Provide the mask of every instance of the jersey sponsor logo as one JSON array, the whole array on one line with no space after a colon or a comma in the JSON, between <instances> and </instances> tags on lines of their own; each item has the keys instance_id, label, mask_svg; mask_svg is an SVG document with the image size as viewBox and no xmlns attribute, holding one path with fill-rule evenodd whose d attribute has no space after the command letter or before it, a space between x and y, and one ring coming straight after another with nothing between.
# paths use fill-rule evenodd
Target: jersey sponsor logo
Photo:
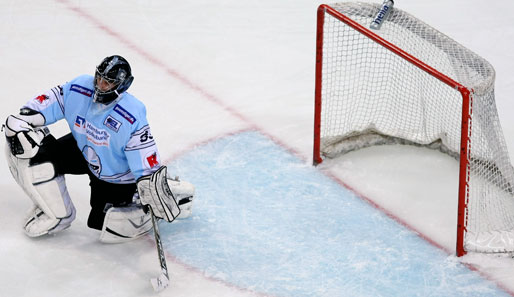
<instances>
[{"instance_id":1,"label":"jersey sponsor logo","mask_svg":"<svg viewBox=\"0 0 514 297\"><path fill-rule=\"evenodd\" d=\"M87 88L80 86L81 85L72 84L70 88L70 90L81 94L90 97L92 97L94 91Z\"/></svg>"},{"instance_id":2,"label":"jersey sponsor logo","mask_svg":"<svg viewBox=\"0 0 514 297\"><path fill-rule=\"evenodd\" d=\"M110 115L108 115L103 124L112 130L116 132L118 132L122 123L117 120Z\"/></svg>"},{"instance_id":3,"label":"jersey sponsor logo","mask_svg":"<svg viewBox=\"0 0 514 297\"><path fill-rule=\"evenodd\" d=\"M109 146L110 135L106 130L97 128L92 124L88 122L86 122L86 129L85 133L87 137L88 142L95 144L97 146Z\"/></svg>"},{"instance_id":4,"label":"jersey sponsor logo","mask_svg":"<svg viewBox=\"0 0 514 297\"><path fill-rule=\"evenodd\" d=\"M85 118L78 115L77 115L74 125L79 128L84 129L85 127Z\"/></svg>"},{"instance_id":5,"label":"jersey sponsor logo","mask_svg":"<svg viewBox=\"0 0 514 297\"><path fill-rule=\"evenodd\" d=\"M158 159L157 157L157 153L155 152L151 152L151 153L147 155L145 159L146 159L147 163L146 165L150 168L152 168L158 165L159 165Z\"/></svg>"},{"instance_id":6,"label":"jersey sponsor logo","mask_svg":"<svg viewBox=\"0 0 514 297\"><path fill-rule=\"evenodd\" d=\"M89 122L83 117L77 115L74 125L74 130L78 133L86 136L88 142L97 146L109 146L110 136L107 130L102 129L98 128Z\"/></svg>"},{"instance_id":7,"label":"jersey sponsor logo","mask_svg":"<svg viewBox=\"0 0 514 297\"><path fill-rule=\"evenodd\" d=\"M130 123L133 124L136 120L136 118L130 113L122 107L121 106L117 104L114 108L114 111L121 115L124 118Z\"/></svg>"},{"instance_id":8,"label":"jersey sponsor logo","mask_svg":"<svg viewBox=\"0 0 514 297\"><path fill-rule=\"evenodd\" d=\"M42 105L46 105L47 104L49 100L49 96L48 96L44 94L42 95L40 95L35 98L35 99L38 103Z\"/></svg>"}]
</instances>

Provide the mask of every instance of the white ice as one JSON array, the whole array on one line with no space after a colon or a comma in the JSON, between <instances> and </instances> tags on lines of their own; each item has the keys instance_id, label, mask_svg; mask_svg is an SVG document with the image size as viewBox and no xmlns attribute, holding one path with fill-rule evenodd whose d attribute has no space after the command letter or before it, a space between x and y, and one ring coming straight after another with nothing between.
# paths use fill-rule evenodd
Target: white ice
<instances>
[{"instance_id":1,"label":"white ice","mask_svg":"<svg viewBox=\"0 0 514 297\"><path fill-rule=\"evenodd\" d=\"M123 55L131 62L136 80L130 91L146 103L152 131L158 142L162 158L170 161L199 144L242 130L255 129L279 142L299 156L307 164L311 162L312 146L316 10L321 1L296 0L149 1L137 0L88 1L72 0L0 0L0 85L3 92L0 120L15 112L24 103L38 93L83 73L91 73L102 57L115 53ZM67 177L69 190L78 210L78 216L70 230L49 238L29 239L21 230L21 221L30 202L10 176L4 158L0 158L1 176L0 241L0 296L154 296L148 280L158 275L156 254L152 237L122 245L104 245L97 242L98 233L85 227L88 209L87 177ZM338 181L374 202L386 212L396 217L453 257L455 241L457 167L453 159L431 152L420 153L417 149L388 148L380 150L374 148L357 152L322 167ZM514 90L514 16L514 2L505 0L488 1L464 0L398 1L394 5L421 19L487 59L497 69L496 98L500 118L512 160L514 156L514 102L510 99ZM249 288L238 288L210 277L169 255L168 263L173 280L173 289L164 291L160 296L263 296ZM485 278L514 293L514 260L481 255L469 255L462 259ZM67 127L62 123L51 127L55 135L67 133Z\"/></svg>"}]
</instances>

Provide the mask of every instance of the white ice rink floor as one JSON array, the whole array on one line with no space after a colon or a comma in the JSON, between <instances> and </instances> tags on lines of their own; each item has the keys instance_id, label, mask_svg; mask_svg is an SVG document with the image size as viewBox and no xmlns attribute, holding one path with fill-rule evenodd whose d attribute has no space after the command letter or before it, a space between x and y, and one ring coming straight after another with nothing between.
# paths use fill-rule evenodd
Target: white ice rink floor
<instances>
[{"instance_id":1,"label":"white ice rink floor","mask_svg":"<svg viewBox=\"0 0 514 297\"><path fill-rule=\"evenodd\" d=\"M82 73L91 73L104 55L119 54L129 59L136 79L129 91L146 103L151 127L162 156L173 172L198 186L194 217L161 227L172 283L162 296L514 296L514 260L481 255L454 256L457 166L453 160L435 152L413 148L391 147L366 149L329 162L318 168L311 167L314 79L315 20L318 1L98 1L16 1L0 0L0 78L3 95L0 119L15 111L35 95ZM87 177L67 176L68 188L79 213L71 229L49 238L31 239L24 235L20 225L30 202L9 175L5 160L0 157L2 200L0 215L0 296L155 296L148 280L160 273L152 237L117 246L98 243L98 233L86 227L88 203ZM509 1L396 1L395 6L413 14L487 59L497 70L496 95L498 111L512 159L514 151L514 122L510 114L514 108L510 94L514 92L514 47L513 4ZM59 136L68 132L64 124L51 126L52 132Z\"/></svg>"}]
</instances>

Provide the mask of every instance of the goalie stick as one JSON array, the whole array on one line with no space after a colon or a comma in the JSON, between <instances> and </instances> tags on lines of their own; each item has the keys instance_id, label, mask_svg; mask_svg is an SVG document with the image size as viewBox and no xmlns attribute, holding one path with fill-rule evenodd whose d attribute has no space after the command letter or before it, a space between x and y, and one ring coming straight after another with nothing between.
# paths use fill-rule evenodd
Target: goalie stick
<instances>
[{"instance_id":1,"label":"goalie stick","mask_svg":"<svg viewBox=\"0 0 514 297\"><path fill-rule=\"evenodd\" d=\"M161 273L158 278L153 278L150 280L153 287L156 292L159 292L165 289L169 284L169 278L167 266L163 248L162 243L160 238L160 234L156 218L151 207L149 207L151 214L152 221L154 232L155 240L161 269Z\"/></svg>"}]
</instances>

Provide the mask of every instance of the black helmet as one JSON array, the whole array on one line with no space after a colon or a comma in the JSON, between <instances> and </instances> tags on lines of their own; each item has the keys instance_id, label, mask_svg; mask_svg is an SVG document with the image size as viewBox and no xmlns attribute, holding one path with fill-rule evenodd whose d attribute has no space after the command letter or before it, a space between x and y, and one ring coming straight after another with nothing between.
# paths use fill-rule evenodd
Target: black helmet
<instances>
[{"instance_id":1,"label":"black helmet","mask_svg":"<svg viewBox=\"0 0 514 297\"><path fill-rule=\"evenodd\" d=\"M103 60L96 68L94 83L95 90L93 100L95 102L104 104L108 104L115 100L124 92L129 88L134 78L131 74L131 68L126 59L118 55L114 55L104 58ZM100 77L110 83L115 84L109 91L101 91L97 85L97 81Z\"/></svg>"}]
</instances>

